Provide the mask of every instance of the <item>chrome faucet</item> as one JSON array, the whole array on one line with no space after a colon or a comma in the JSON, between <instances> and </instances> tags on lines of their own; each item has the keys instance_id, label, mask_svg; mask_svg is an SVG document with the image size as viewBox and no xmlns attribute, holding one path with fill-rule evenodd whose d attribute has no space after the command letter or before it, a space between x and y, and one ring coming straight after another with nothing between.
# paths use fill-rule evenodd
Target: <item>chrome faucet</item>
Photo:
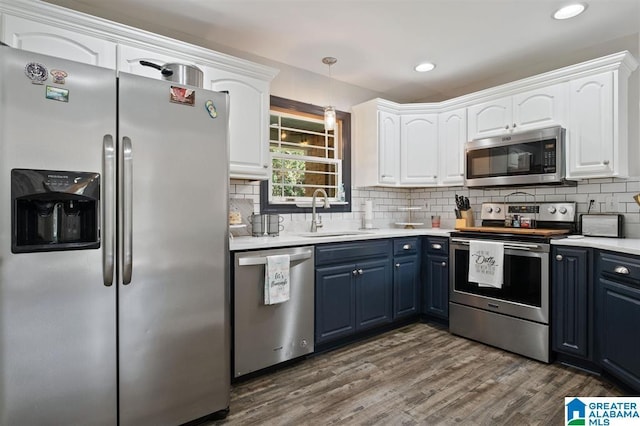
<instances>
[{"instance_id":1,"label":"chrome faucet","mask_svg":"<svg viewBox=\"0 0 640 426\"><path fill-rule=\"evenodd\" d=\"M330 204L328 200L328 196L325 190L321 188L317 188L313 193L312 204L312 220L311 225L310 232L317 232L317 229L322 227L323 225L321 221L320 215L316 215L316 204L317 194L320 193L324 196L324 208L329 208Z\"/></svg>"}]
</instances>

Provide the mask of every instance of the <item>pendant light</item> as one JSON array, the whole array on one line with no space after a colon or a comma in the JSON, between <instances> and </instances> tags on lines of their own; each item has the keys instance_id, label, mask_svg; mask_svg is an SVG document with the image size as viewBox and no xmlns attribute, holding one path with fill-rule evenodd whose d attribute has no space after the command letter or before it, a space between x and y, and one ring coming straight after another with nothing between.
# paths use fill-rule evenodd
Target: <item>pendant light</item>
<instances>
[{"instance_id":1,"label":"pendant light","mask_svg":"<svg viewBox=\"0 0 640 426\"><path fill-rule=\"evenodd\" d=\"M325 130L335 130L336 122L336 115L335 108L330 105L325 107L324 110L324 122ZM329 78L330 82L329 93L329 104L331 104L332 100L332 85L331 66L337 62L337 59L333 57L325 57L321 60L324 64L328 65L329 69Z\"/></svg>"}]
</instances>

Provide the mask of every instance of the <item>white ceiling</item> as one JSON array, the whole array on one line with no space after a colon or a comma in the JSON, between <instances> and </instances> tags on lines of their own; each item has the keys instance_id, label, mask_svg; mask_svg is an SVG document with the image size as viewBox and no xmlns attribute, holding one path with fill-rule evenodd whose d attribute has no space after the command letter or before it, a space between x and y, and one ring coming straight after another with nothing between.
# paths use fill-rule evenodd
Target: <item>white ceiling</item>
<instances>
[{"instance_id":1,"label":"white ceiling","mask_svg":"<svg viewBox=\"0 0 640 426\"><path fill-rule=\"evenodd\" d=\"M640 0L586 0L588 7L585 13L568 21L555 21L550 16L557 7L566 4L565 0L212 0L47 0L53 3L226 52L240 51L328 76L329 68L320 61L325 56L335 56L339 61L330 70L334 79L378 92L397 102L441 100L624 49L638 53L640 18ZM437 64L435 71L422 74L412 71L415 65L425 59Z\"/></svg>"}]
</instances>

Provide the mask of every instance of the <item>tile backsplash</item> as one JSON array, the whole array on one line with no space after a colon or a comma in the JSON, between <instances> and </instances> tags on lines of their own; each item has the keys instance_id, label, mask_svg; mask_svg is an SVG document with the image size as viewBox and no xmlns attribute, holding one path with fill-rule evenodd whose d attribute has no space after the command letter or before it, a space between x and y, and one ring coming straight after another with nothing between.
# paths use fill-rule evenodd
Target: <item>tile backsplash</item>
<instances>
[{"instance_id":1,"label":"tile backsplash","mask_svg":"<svg viewBox=\"0 0 640 426\"><path fill-rule=\"evenodd\" d=\"M392 188L368 187L352 189L352 212L324 214L319 210L326 229L353 229L361 226L365 200L373 200L374 226L378 228L401 227L395 223L409 222L424 223L421 227L430 227L431 215L441 215L441 228L453 228L455 220L455 194L467 196L478 220L479 205L484 202L503 202L506 196L516 191L525 192L531 196L511 196L508 200L519 201L567 201L576 201L579 214L586 213L592 200L591 213L604 212L620 213L624 215L624 230L627 237L640 238L640 208L633 199L633 195L640 193L640 178L627 179L604 178L583 180L574 187L561 187L545 186L502 189L474 189L458 187L412 188ZM260 186L258 182L239 180L230 180L230 198L252 200L255 212L259 213ZM294 232L306 231L311 221L311 214L283 214L285 231ZM403 210L402 207L422 207L421 210Z\"/></svg>"}]
</instances>

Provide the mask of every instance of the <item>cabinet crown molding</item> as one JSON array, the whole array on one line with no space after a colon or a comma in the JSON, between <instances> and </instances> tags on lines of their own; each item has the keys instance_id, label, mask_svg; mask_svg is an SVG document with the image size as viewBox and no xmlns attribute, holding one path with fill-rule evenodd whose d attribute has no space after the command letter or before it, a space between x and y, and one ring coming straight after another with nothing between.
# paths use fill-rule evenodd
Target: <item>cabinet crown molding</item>
<instances>
[{"instance_id":1,"label":"cabinet crown molding","mask_svg":"<svg viewBox=\"0 0 640 426\"><path fill-rule=\"evenodd\" d=\"M622 51L579 63L504 84L439 102L414 103L400 104L380 98L376 98L359 105L371 103L395 113L412 112L443 112L498 98L515 94L526 90L530 90L561 82L565 82L573 78L595 74L610 70L621 70L627 76L637 69L640 64L636 58L628 51Z\"/></svg>"},{"instance_id":2,"label":"cabinet crown molding","mask_svg":"<svg viewBox=\"0 0 640 426\"><path fill-rule=\"evenodd\" d=\"M5 13L80 33L97 37L114 42L144 48L151 48L165 50L168 54L173 55L177 52L194 62L201 64L247 76L270 81L279 73L277 69L185 42L90 15L40 1L26 0L0 0L0 13Z\"/></svg>"}]
</instances>

